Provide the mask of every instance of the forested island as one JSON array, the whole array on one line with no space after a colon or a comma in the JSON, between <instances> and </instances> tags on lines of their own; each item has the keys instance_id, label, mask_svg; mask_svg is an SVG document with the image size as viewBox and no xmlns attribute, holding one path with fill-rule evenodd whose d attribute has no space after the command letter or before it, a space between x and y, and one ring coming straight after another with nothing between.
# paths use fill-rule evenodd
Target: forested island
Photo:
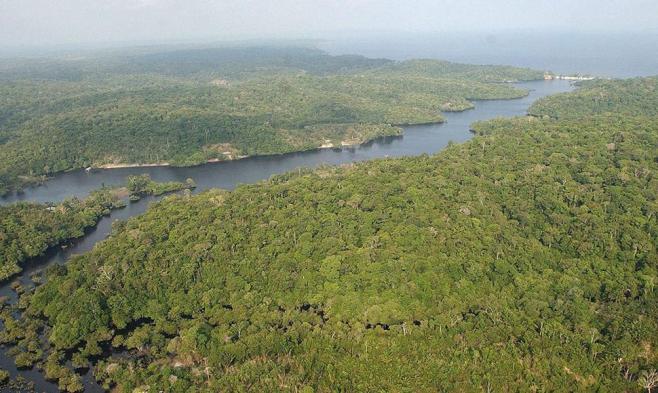
<instances>
[{"instance_id":1,"label":"forested island","mask_svg":"<svg viewBox=\"0 0 658 393\"><path fill-rule=\"evenodd\" d=\"M318 50L298 48L226 48L147 50L107 54L92 53L75 57L39 59L0 60L0 194L42 181L54 173L79 168L153 164L182 166L251 156L357 144L379 137L401 134L400 125L442 122L441 112L473 108L472 100L518 98L528 93L505 82L543 79L543 72L513 67L464 65L434 60L413 60L401 62L357 56L331 56Z\"/></svg>"},{"instance_id":2,"label":"forested island","mask_svg":"<svg viewBox=\"0 0 658 393\"><path fill-rule=\"evenodd\" d=\"M431 156L382 160L284 174L260 184L242 186L231 192L218 190L166 198L142 215L116 226L110 237L90 251L48 271L46 283L21 296L19 318L7 306L1 314L5 328L0 340L17 344L14 353L22 366L36 365L69 392L83 389L74 368L94 367L94 375L106 389L121 392L171 391L635 391L651 389L658 366L658 306L655 288L658 273L658 118L655 111L658 78L585 82L579 90L536 102L528 117L493 120L472 125L476 138ZM384 74L405 76L410 68L423 75L423 85L432 86L434 62L377 65L377 70L360 70L366 80ZM296 77L311 85L322 82L309 74ZM414 112L413 119L430 115L430 107ZM516 93L505 85L477 85ZM358 81L356 74L330 77Z\"/></svg>"}]
</instances>

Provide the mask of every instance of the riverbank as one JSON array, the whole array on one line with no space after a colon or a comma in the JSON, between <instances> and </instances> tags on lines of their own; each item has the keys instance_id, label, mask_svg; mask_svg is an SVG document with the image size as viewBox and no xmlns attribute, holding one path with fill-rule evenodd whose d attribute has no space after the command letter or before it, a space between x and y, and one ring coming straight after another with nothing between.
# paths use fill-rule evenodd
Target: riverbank
<instances>
[{"instance_id":1,"label":"riverbank","mask_svg":"<svg viewBox=\"0 0 658 393\"><path fill-rule=\"evenodd\" d=\"M52 247L58 247L73 239L81 237L103 217L109 215L112 210L125 207L127 193L125 188L116 187L97 190L83 200L71 199L56 205L48 204L23 203L4 206L0 206L0 282L11 279L22 271L22 266L26 261L44 254Z\"/></svg>"},{"instance_id":2,"label":"riverbank","mask_svg":"<svg viewBox=\"0 0 658 393\"><path fill-rule=\"evenodd\" d=\"M94 191L85 200L70 199L56 205L50 204L22 203L0 206L0 283L10 281L22 272L23 266L27 261L38 258L59 247L65 248L72 240L83 237L104 217L109 216L113 210L124 208L129 201L134 202L146 196L159 196L185 190L193 190L196 186L192 179L188 179L184 182L155 182L147 175L129 176L126 181L126 186L107 188Z\"/></svg>"},{"instance_id":3,"label":"riverbank","mask_svg":"<svg viewBox=\"0 0 658 393\"><path fill-rule=\"evenodd\" d=\"M308 353L304 349L279 345L301 335L314 340L318 331L325 331L322 343L332 342L334 325L349 349L354 337L401 339L414 333L418 344L427 341L422 329L449 349L455 345L448 339L470 327L479 327L492 350L499 347L501 337L485 335L497 320L484 327L470 309L490 298L471 302L469 296L478 285L465 286L451 315L469 314L461 326L450 327L450 319L439 318L432 299L404 286L409 282L426 283L429 276L454 283L453 270L435 262L442 274L419 276L410 281L390 259L400 254L403 263L420 261L420 269L439 254L461 267L459 258L474 261L498 275L497 287L508 287L512 276L527 272L531 281L537 277L526 268L533 255L522 255L524 249L541 257L549 276L555 276L553 250L572 258L575 251L592 254L583 258L596 259L602 248L583 248L594 234L608 242L607 232L577 225L592 218L592 211L581 209L569 199L555 203L565 185L570 191L582 188L582 167L594 165L594 174L584 178L593 185L588 191L589 201L609 201L599 169L616 168L615 179L629 170L609 164L637 156L640 169L655 166L650 155L656 121L642 129L642 118L624 124L610 117L575 122L543 120L536 125L522 118L504 120L504 125L491 124L495 135L452 146L435 155L358 163L342 169L331 167L283 174L261 184L239 187L234 192L210 191L198 196L169 199L113 232L111 238L69 265L66 274L52 275L34 297L26 320L46 332L46 343L76 351L78 363L90 361L99 380L127 391L146 384L168 391L171 372L186 372L190 386L206 387L206 375L195 372L208 367L205 359L218 359L208 373L217 381L239 387L239 380L221 372L227 366L244 367L244 377L258 379L252 366L254 357L280 352ZM634 260L654 257L650 236L646 237L646 220L626 222L599 209L593 215L637 235L639 253L635 259L633 246L620 237L603 249L623 251L615 262L630 271L628 276L637 283L634 309L640 317L646 314L641 273L634 270ZM381 299L367 299L373 288L358 288L364 274L339 275L346 263L358 266L378 263L392 272L381 277L399 277L400 283L383 287L403 290L390 296L397 304L383 307ZM542 217L558 236L536 240L516 220L534 197L537 203L529 218ZM482 239L502 233L510 235L511 249L521 253L515 268L505 264L495 241L482 257ZM624 215L623 204L639 191L656 189L646 176L637 176L625 186L612 211ZM598 300L624 299L628 280L620 279ZM100 360L85 349L108 341L117 352L104 354ZM76 315L108 316L91 328L74 323ZM523 322L530 316L542 321L531 302L514 320ZM592 365L591 349L586 346L577 351L579 364ZM575 158L568 168L561 164L575 149L599 153ZM317 245L320 238L326 247L317 254L300 255L300 247ZM465 243L441 240L458 239L470 229L481 228L482 232ZM518 294L509 294L502 307L534 291L520 286ZM606 269L595 277L586 269L578 282L591 278L611 282ZM256 347L257 353L245 353L236 363L233 352L223 352L230 345L239 351ZM254 310L254 304L266 303L273 293L287 293L273 304ZM595 365L622 381L616 370L608 370L606 358L598 358ZM519 353L513 343L506 350L508 362L513 366ZM82 288L70 301L60 288ZM401 310L420 301L427 307L400 314ZM643 200L635 200L636 211L652 201L646 192ZM589 330L580 329L574 343L589 339ZM484 275L481 284L494 293L500 293ZM337 244L333 235L346 229L345 242ZM215 291L222 302L207 302L208 291ZM373 303L355 309L354 299L365 299ZM641 370L653 365L640 361L628 364ZM536 194L537 186L551 185L551 192ZM564 285L556 285L550 292L565 294ZM555 211L551 217L541 212L549 204ZM385 363L391 354L383 351L378 363ZM574 306L591 300L585 292ZM525 324L504 327L512 334ZM439 223L428 221L428 217L449 217ZM551 364L545 364L546 376L553 378ZM540 344L545 341L539 331L532 336ZM642 333L632 344L642 349ZM624 142L614 137L622 130L627 137ZM417 387L413 369L407 380ZM556 338L556 359L563 355ZM407 247L419 253L405 258ZM262 349L252 343L274 343ZM605 146L614 139L617 151ZM412 342L403 352L414 354ZM427 373L428 387L433 383L432 373ZM313 359L302 359L299 364L312 364ZM292 294L285 291L293 287L302 289ZM562 313L550 317L564 322ZM124 347L136 349L126 357ZM373 285L381 287L382 279L374 279ZM262 371L268 373L271 365L263 364ZM567 179L565 184L554 182L556 178ZM643 326L641 331L652 332L651 326ZM27 342L24 352L34 353ZM67 366L67 357L56 364ZM337 290L337 282L349 293ZM573 223L572 228L563 228L565 222ZM300 282L281 282L280 277ZM615 337L626 346L628 339ZM447 330L430 331L438 325ZM454 255L440 254L448 248ZM216 332L208 345L209 332ZM338 247L346 252L335 256ZM510 181L500 185L501 176ZM615 196L621 190L607 190ZM253 290L260 291L254 302ZM581 319L590 324L590 315ZM350 356L340 348L340 356Z\"/></svg>"},{"instance_id":4,"label":"riverbank","mask_svg":"<svg viewBox=\"0 0 658 393\"><path fill-rule=\"evenodd\" d=\"M459 112L445 112L443 122L403 126L402 135L376 136L364 140L358 145L341 146L342 139L332 140L332 147L320 147L326 143L322 138L317 145L278 153L235 157L231 160L222 159L185 166L158 166L130 163L122 164L110 169L95 169L88 172L82 169L64 171L52 175L48 181L39 186L25 187L21 193L10 193L0 199L0 204L4 205L19 201L57 202L71 196L86 197L91 190L107 185L121 185L127 176L149 173L155 181L184 181L188 178L194 178L199 190L217 187L230 190L240 183L251 183L278 173L294 170L299 167L313 167L323 164L339 164L382 157L392 157L404 155L431 154L441 149L449 142L462 142L473 136L468 130L471 123L488 118L525 115L529 106L535 99L551 94L572 90L573 86L567 81L541 81L517 83L519 88L529 92L527 96L517 99L477 100L475 109Z\"/></svg>"},{"instance_id":5,"label":"riverbank","mask_svg":"<svg viewBox=\"0 0 658 393\"><path fill-rule=\"evenodd\" d=\"M56 200L71 196L84 196L92 189L97 188L102 184L118 184L130 175L139 175L146 172L159 181L183 181L187 178L195 178L198 192L213 188L234 189L238 184L255 183L273 175L291 171L301 167L311 168L327 164L334 165L386 157L406 156L437 152L452 142L464 142L473 136L469 131L469 125L475 121L504 116L509 117L525 114L530 104L539 97L573 89L567 82L524 82L523 87L531 91L530 96L515 100L484 101L473 110L446 114L446 121L440 124L420 125L405 128L404 135L377 138L359 145L342 148L328 148L266 156L249 157L245 159L206 164L193 167L130 167L88 172L81 170L66 172L53 177L45 186L27 190L18 200ZM108 236L112 229L112 222L125 219L143 213L149 204L158 198L148 197L138 202L130 204L124 209L114 211L108 216L102 218L94 229L65 249L53 249L53 254L30 261L17 279L25 289L33 288L32 275L39 274L50 265L67 263L72 255L85 253ZM20 370L15 367L13 359L4 352L0 356L0 367L9 370L13 378L19 375L36 382L37 391L57 392L57 386L43 379L43 375L36 369ZM82 378L86 391L101 391L90 372ZM17 296L6 281L0 285L0 296L10 296L14 303Z\"/></svg>"},{"instance_id":6,"label":"riverbank","mask_svg":"<svg viewBox=\"0 0 658 393\"><path fill-rule=\"evenodd\" d=\"M198 163L187 165L178 165L167 162L153 163L116 163L104 164L82 168L77 168L59 172L53 174L40 180L40 182L27 184L22 188L1 196L0 198L5 198L13 194L15 195L23 193L26 189L35 188L48 185L48 181L55 178L59 175L83 170L88 173L95 171L102 170L132 169L147 168L192 168L202 166L208 164L215 164L241 160L252 158L279 157L284 155L309 152L325 149L350 148L356 147L370 143L380 138L399 136L403 135L403 129L398 132L386 133L373 136L365 139L353 140L344 140L337 144L325 141L321 145L276 153L228 156L223 158L214 158ZM435 122L428 122L397 125L391 125L395 128L428 125L435 125L444 123L444 121L439 121Z\"/></svg>"},{"instance_id":7,"label":"riverbank","mask_svg":"<svg viewBox=\"0 0 658 393\"><path fill-rule=\"evenodd\" d=\"M161 167L170 166L170 164L166 162L161 163L146 163L142 164L138 163L126 163L106 164L95 166L88 167L87 170L100 169L112 169L129 168L152 167Z\"/></svg>"},{"instance_id":8,"label":"riverbank","mask_svg":"<svg viewBox=\"0 0 658 393\"><path fill-rule=\"evenodd\" d=\"M587 81L597 79L596 77L587 75L561 75L545 74L544 79L547 80L557 80L578 81Z\"/></svg>"},{"instance_id":9,"label":"riverbank","mask_svg":"<svg viewBox=\"0 0 658 393\"><path fill-rule=\"evenodd\" d=\"M440 124L446 121L443 117L437 121L387 125L382 125L381 128L375 125L354 125L350 124L336 125L331 126L348 128L353 127L356 131L342 136L347 138L339 141L334 138L325 138L319 144L311 145L299 146L286 151L269 153L255 154L250 155L225 152L222 158L212 158L202 162L182 165L178 165L170 162L150 163L116 163L104 164L91 167L87 170L104 169L146 168L155 167L174 167L178 168L189 167L196 167L207 164L234 161L252 157L271 157L312 151L322 149L346 148L353 147L369 143L379 138L403 135L403 127L421 125ZM377 129L376 133L367 128Z\"/></svg>"}]
</instances>

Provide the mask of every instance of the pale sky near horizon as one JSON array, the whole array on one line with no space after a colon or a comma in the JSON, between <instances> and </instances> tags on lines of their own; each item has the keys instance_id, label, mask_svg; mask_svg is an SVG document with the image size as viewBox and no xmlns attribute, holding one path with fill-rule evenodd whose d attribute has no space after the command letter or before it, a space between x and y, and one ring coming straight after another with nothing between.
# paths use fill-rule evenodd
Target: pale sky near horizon
<instances>
[{"instance_id":1,"label":"pale sky near horizon","mask_svg":"<svg viewBox=\"0 0 658 393\"><path fill-rule=\"evenodd\" d=\"M658 27L658 0L415 0L399 1L377 0L219 0L9 0L0 0L0 46L45 45L57 44L125 42L210 39L313 38L347 32L386 31L415 32L476 31L520 29L539 29L585 31L655 31Z\"/></svg>"}]
</instances>

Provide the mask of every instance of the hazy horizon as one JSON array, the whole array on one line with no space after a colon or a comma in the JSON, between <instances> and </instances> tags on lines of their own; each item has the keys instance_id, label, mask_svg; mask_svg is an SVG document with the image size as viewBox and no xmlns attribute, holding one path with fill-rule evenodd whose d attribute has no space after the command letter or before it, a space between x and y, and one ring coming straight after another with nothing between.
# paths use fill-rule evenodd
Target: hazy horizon
<instances>
[{"instance_id":1,"label":"hazy horizon","mask_svg":"<svg viewBox=\"0 0 658 393\"><path fill-rule=\"evenodd\" d=\"M535 31L587 33L658 32L658 2L645 0L620 1L616 0L583 0L575 4L565 0L525 2L520 0L477 0L468 2L449 0L417 0L401 4L383 0L321 1L284 0L275 3L258 0L229 0L221 1L193 0L182 3L172 0L111 0L107 1L79 0L66 0L55 2L41 0L5 1L0 1L0 47L10 48L84 45L93 46L113 44L155 44L206 41L284 39L315 39L375 34L457 33L484 33L512 31Z\"/></svg>"}]
</instances>

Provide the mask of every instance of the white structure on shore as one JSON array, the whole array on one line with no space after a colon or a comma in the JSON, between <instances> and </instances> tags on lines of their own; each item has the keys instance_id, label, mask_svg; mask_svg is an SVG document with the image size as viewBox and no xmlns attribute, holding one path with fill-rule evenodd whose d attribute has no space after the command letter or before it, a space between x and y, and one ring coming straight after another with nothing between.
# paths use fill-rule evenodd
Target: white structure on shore
<instances>
[{"instance_id":1,"label":"white structure on shore","mask_svg":"<svg viewBox=\"0 0 658 393\"><path fill-rule=\"evenodd\" d=\"M572 75L574 76L562 75L555 75L551 73L545 73L544 75L544 79L547 80L572 80L576 81L591 80L595 79L595 77L590 76Z\"/></svg>"}]
</instances>

